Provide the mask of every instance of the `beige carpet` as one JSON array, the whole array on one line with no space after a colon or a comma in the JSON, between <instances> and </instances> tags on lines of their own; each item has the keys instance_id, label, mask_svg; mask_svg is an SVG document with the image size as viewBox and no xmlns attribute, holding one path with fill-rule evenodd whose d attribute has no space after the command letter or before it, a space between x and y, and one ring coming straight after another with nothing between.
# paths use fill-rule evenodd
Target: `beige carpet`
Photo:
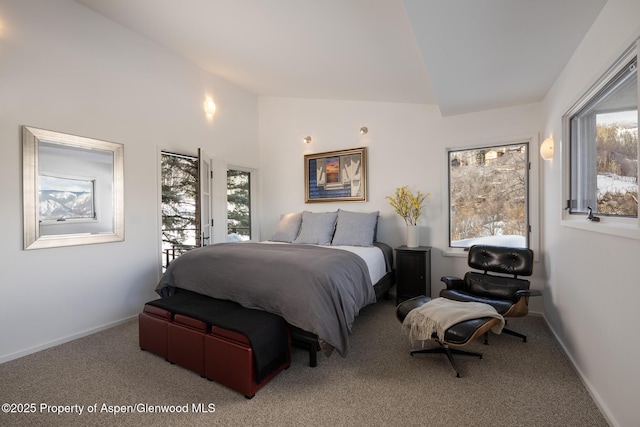
<instances>
[{"instance_id":1,"label":"beige carpet","mask_svg":"<svg viewBox=\"0 0 640 427\"><path fill-rule=\"evenodd\" d=\"M607 426L606 422L541 317L531 316L510 321L510 327L528 334L528 343L508 335L492 336L489 347L478 341L466 347L484 353L484 359L456 357L462 377L458 378L444 355L408 355L411 346L407 337L401 334L392 301L384 301L363 310L354 324L349 357L319 355L319 367L308 368L308 356L303 350L294 348L291 365L249 400L237 393L138 349L137 322L132 322L50 349L0 365L0 403L35 404L35 413L26 414L0 413L0 425L5 426L156 426L167 425L206 426L212 425L231 426L499 426ZM55 405L82 405L83 414L58 414L51 412ZM160 404L189 409L186 413L167 414L147 412ZM99 413L104 409L145 409L146 413ZM214 412L198 413L193 408L198 405Z\"/></svg>"}]
</instances>

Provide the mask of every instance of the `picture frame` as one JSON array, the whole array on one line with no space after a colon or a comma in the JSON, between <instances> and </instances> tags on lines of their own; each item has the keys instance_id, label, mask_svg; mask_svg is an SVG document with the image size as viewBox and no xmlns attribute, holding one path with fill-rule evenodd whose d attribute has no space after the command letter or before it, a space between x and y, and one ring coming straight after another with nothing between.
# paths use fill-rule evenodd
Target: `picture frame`
<instances>
[{"instance_id":1,"label":"picture frame","mask_svg":"<svg viewBox=\"0 0 640 427\"><path fill-rule=\"evenodd\" d=\"M345 201L366 201L367 191L367 156L366 147L311 154L304 155L305 193L305 203Z\"/></svg>"}]
</instances>

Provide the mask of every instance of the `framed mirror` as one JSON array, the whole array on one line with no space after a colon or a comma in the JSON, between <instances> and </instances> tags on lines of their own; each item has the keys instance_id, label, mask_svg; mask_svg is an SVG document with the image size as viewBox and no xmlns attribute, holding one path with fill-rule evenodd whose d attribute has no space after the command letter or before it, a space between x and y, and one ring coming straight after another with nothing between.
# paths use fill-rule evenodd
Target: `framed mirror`
<instances>
[{"instance_id":1,"label":"framed mirror","mask_svg":"<svg viewBox=\"0 0 640 427\"><path fill-rule=\"evenodd\" d=\"M124 218L123 145L116 143L24 126L22 130L23 158L24 250L123 241L124 237Z\"/></svg>"}]
</instances>

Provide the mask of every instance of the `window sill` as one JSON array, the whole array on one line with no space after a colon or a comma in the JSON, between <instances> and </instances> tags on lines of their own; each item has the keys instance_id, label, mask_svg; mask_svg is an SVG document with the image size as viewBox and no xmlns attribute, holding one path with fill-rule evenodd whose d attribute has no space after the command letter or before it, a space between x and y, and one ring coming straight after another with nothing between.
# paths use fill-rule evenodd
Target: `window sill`
<instances>
[{"instance_id":1,"label":"window sill","mask_svg":"<svg viewBox=\"0 0 640 427\"><path fill-rule=\"evenodd\" d=\"M592 222L583 217L579 219L563 219L560 224L565 227L573 228L587 231L600 233L614 236L640 240L640 229L637 221L633 220L624 223L617 221L608 220L608 218L601 218L601 222Z\"/></svg>"},{"instance_id":2,"label":"window sill","mask_svg":"<svg viewBox=\"0 0 640 427\"><path fill-rule=\"evenodd\" d=\"M442 251L442 255L446 257L453 257L468 258L468 252L461 248L452 248L450 247Z\"/></svg>"}]
</instances>

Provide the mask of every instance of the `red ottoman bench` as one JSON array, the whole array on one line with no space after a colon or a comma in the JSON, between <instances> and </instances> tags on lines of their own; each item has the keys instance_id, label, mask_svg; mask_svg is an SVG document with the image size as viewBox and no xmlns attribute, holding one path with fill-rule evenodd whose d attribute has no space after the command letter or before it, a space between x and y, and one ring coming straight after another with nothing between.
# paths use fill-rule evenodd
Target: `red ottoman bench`
<instances>
[{"instance_id":1,"label":"red ottoman bench","mask_svg":"<svg viewBox=\"0 0 640 427\"><path fill-rule=\"evenodd\" d=\"M146 303L144 311L140 315L140 345L142 349L154 348L154 353L162 356L169 361L196 372L207 378L218 382L250 398L280 372L290 366L290 356L291 336L288 324L279 316L261 310L245 308L234 302L218 299L179 289L176 294Z\"/></svg>"},{"instance_id":2,"label":"red ottoman bench","mask_svg":"<svg viewBox=\"0 0 640 427\"><path fill-rule=\"evenodd\" d=\"M205 372L204 365L204 337L208 330L207 324L203 321L179 314L175 314L173 321L167 327L167 360L178 365L193 371L204 377Z\"/></svg>"},{"instance_id":3,"label":"red ottoman bench","mask_svg":"<svg viewBox=\"0 0 640 427\"><path fill-rule=\"evenodd\" d=\"M267 374L261 378L256 370L255 356L249 339L241 333L219 327L213 326L210 333L204 337L205 377L224 385L242 394L247 398L252 398L256 392L283 370L290 366L290 352L287 352L285 360L273 360ZM290 348L290 342L286 345Z\"/></svg>"},{"instance_id":4,"label":"red ottoman bench","mask_svg":"<svg viewBox=\"0 0 640 427\"><path fill-rule=\"evenodd\" d=\"M165 309L148 304L144 306L143 312L139 314L138 318L139 322L139 344L140 348L167 359L167 328L172 320L173 314L169 311Z\"/></svg>"}]
</instances>

